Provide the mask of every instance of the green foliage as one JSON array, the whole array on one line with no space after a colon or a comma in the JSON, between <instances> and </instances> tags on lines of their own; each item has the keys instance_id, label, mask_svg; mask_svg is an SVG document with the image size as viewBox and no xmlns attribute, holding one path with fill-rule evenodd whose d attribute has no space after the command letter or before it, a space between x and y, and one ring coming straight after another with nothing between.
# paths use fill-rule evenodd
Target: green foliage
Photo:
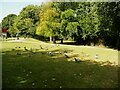
<instances>
[{"instance_id":1,"label":"green foliage","mask_svg":"<svg viewBox=\"0 0 120 90\"><path fill-rule=\"evenodd\" d=\"M11 36L14 36L16 32L13 28L15 27L13 27L14 25L15 20L16 22L17 15L13 14L11 14L7 15L7 16L3 18L2 23L2 28L6 28L7 29L9 34L11 34Z\"/></svg>"},{"instance_id":2,"label":"green foliage","mask_svg":"<svg viewBox=\"0 0 120 90\"><path fill-rule=\"evenodd\" d=\"M59 2L55 4L56 7L62 11L68 10L69 9L73 9L74 10L78 7L79 3L77 2Z\"/></svg>"},{"instance_id":3,"label":"green foliage","mask_svg":"<svg viewBox=\"0 0 120 90\"><path fill-rule=\"evenodd\" d=\"M8 30L9 33L12 37L16 35L17 32L15 28L14 30L14 26L11 26Z\"/></svg>"},{"instance_id":4,"label":"green foliage","mask_svg":"<svg viewBox=\"0 0 120 90\"><path fill-rule=\"evenodd\" d=\"M105 3L98 3L98 8L100 5L100 9L99 7L98 10L97 14L99 15L100 25L99 27L100 31L100 38L103 39L105 44L110 46L117 47L119 46L119 44L117 40L119 37L119 31L118 27L119 29L120 18L119 14L120 10L120 6L119 8L120 2L107 2ZM105 11L107 12L104 12Z\"/></svg>"},{"instance_id":5,"label":"green foliage","mask_svg":"<svg viewBox=\"0 0 120 90\"><path fill-rule=\"evenodd\" d=\"M69 22L66 28L67 36L67 37L71 37L74 41L75 37L80 36L78 34L77 25L78 27L78 22Z\"/></svg>"},{"instance_id":6,"label":"green foliage","mask_svg":"<svg viewBox=\"0 0 120 90\"><path fill-rule=\"evenodd\" d=\"M25 7L21 10L19 17L20 15L21 18L20 19L30 18L33 19L33 24L37 24L35 23L39 22L39 18L40 6L29 5Z\"/></svg>"},{"instance_id":7,"label":"green foliage","mask_svg":"<svg viewBox=\"0 0 120 90\"><path fill-rule=\"evenodd\" d=\"M29 18L27 18L23 20L18 20L20 21L16 22L16 28L20 31L20 35L25 35L25 34L33 36L35 34L35 30L33 22L33 20ZM32 30L33 30L33 31L32 32Z\"/></svg>"},{"instance_id":8,"label":"green foliage","mask_svg":"<svg viewBox=\"0 0 120 90\"><path fill-rule=\"evenodd\" d=\"M98 15L96 14L97 12L97 8L95 3L91 3L87 2L86 3L82 4L84 3L80 3L79 7L82 7L77 9L78 18L80 25L82 29L82 37L84 40L88 38L92 39L94 36L98 36L96 35L99 29L98 28L99 24Z\"/></svg>"},{"instance_id":9,"label":"green foliage","mask_svg":"<svg viewBox=\"0 0 120 90\"><path fill-rule=\"evenodd\" d=\"M59 23L60 19L59 18L59 14L56 10L56 9L51 7L50 3L46 3L42 8L41 12L40 13L40 23L37 28L36 33L36 34L45 36L49 37L49 36L53 37L51 36L57 36L58 35L58 31L57 31L59 28Z\"/></svg>"},{"instance_id":10,"label":"green foliage","mask_svg":"<svg viewBox=\"0 0 120 90\"><path fill-rule=\"evenodd\" d=\"M19 32L17 33L21 33L19 34L23 36L26 35L32 37L36 36L35 35L36 29L37 24L38 26L39 21L39 17L40 7L39 6L29 5L27 6L21 10L20 14L18 16L16 21L14 25L16 30Z\"/></svg>"},{"instance_id":11,"label":"green foliage","mask_svg":"<svg viewBox=\"0 0 120 90\"><path fill-rule=\"evenodd\" d=\"M73 21L74 20L74 16L75 16L74 10L70 9L67 10L61 13L61 18L67 20L67 22Z\"/></svg>"},{"instance_id":12,"label":"green foliage","mask_svg":"<svg viewBox=\"0 0 120 90\"><path fill-rule=\"evenodd\" d=\"M74 35L72 35L75 30L73 29L77 29L74 27L78 27L73 25L75 25L74 20L75 22L75 15L74 10L70 9L66 10L65 11L61 13L61 26L60 31L62 35L60 36L65 39L72 38L73 38ZM73 22L73 23L72 24L72 22ZM76 21L76 23L77 23L77 22ZM72 31L71 32L71 30L72 30Z\"/></svg>"},{"instance_id":13,"label":"green foliage","mask_svg":"<svg viewBox=\"0 0 120 90\"><path fill-rule=\"evenodd\" d=\"M11 25L12 27L14 23L15 18L16 20L17 15L14 14L11 14L7 15L7 16L3 18L2 23L2 28L6 27L4 28L9 29Z\"/></svg>"}]
</instances>

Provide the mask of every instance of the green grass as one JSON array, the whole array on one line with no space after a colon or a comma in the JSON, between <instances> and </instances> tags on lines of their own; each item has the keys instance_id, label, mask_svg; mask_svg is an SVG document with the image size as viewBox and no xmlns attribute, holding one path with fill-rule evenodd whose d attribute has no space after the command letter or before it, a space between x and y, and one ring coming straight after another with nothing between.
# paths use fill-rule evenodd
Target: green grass
<instances>
[{"instance_id":1,"label":"green grass","mask_svg":"<svg viewBox=\"0 0 120 90\"><path fill-rule=\"evenodd\" d=\"M12 88L10 87L19 88L61 88L59 87L66 88L114 88L118 87L118 66L116 65L112 65L112 63L117 64L118 64L118 52L117 50L113 50L111 49L94 47L82 46L61 45L58 47L52 44L48 43L41 42L37 40L31 39L30 39L23 42L3 42L2 45L2 53L3 73L2 71L3 77L3 88ZM29 51L24 51L23 47L25 46L26 46L29 50L32 46L34 54ZM64 53L62 51L67 50L70 57L68 59L64 57ZM62 54L54 54L54 56L49 55L47 52L49 52L52 51L53 53L58 52L62 52ZM76 57L82 60L82 62L78 63L74 62L74 57ZM94 60L94 56L97 52L99 56L98 62ZM48 45L48 50L43 49L43 50L39 49L39 48L40 43L44 48ZM19 49L15 49L15 46L20 46L21 48ZM70 49L73 49L73 54L70 54ZM16 55L17 52L22 53L22 55ZM32 56L28 57L28 52ZM53 47L51 49L51 46L55 46ZM85 55L88 54L88 56Z\"/></svg>"}]
</instances>

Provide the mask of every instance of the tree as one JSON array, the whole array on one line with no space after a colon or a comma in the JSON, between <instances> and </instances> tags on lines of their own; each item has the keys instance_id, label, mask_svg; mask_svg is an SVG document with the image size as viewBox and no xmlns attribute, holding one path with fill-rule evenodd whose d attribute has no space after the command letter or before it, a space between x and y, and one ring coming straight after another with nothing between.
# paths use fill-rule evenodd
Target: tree
<instances>
[{"instance_id":1,"label":"tree","mask_svg":"<svg viewBox=\"0 0 120 90\"><path fill-rule=\"evenodd\" d=\"M41 35L48 37L50 37L50 41L52 41L52 37L54 41L55 44L55 36L58 36L59 24L59 14L55 8L52 8L50 3L45 3L42 8L41 12L40 13L40 23L37 28L36 34Z\"/></svg>"},{"instance_id":2,"label":"tree","mask_svg":"<svg viewBox=\"0 0 120 90\"><path fill-rule=\"evenodd\" d=\"M0 37L2 37L2 23L0 23Z\"/></svg>"},{"instance_id":3,"label":"tree","mask_svg":"<svg viewBox=\"0 0 120 90\"><path fill-rule=\"evenodd\" d=\"M42 7L39 6L29 5L25 7L21 10L19 17L20 15L20 19L22 19L29 18L33 20L33 24L37 24L39 22L39 18L40 8Z\"/></svg>"},{"instance_id":4,"label":"tree","mask_svg":"<svg viewBox=\"0 0 120 90\"><path fill-rule=\"evenodd\" d=\"M74 10L70 9L67 10L61 13L61 16L62 20L67 20L67 22L74 22L75 17L75 13Z\"/></svg>"},{"instance_id":5,"label":"tree","mask_svg":"<svg viewBox=\"0 0 120 90\"><path fill-rule=\"evenodd\" d=\"M34 36L35 34L35 27L32 20L33 19L27 18L23 20L18 20L20 21L15 23L16 27L19 31L19 34L22 35Z\"/></svg>"},{"instance_id":6,"label":"tree","mask_svg":"<svg viewBox=\"0 0 120 90\"><path fill-rule=\"evenodd\" d=\"M97 7L96 3L92 2L91 3L89 2L83 2L85 3L81 2L80 1L78 9L76 11L78 21L81 29L80 30L80 34L81 38L78 39L83 39L85 43L86 40L86 44L90 44L92 41L94 44L94 46L97 40L96 39L98 38L99 28L98 30L99 25L99 21L97 13Z\"/></svg>"},{"instance_id":7,"label":"tree","mask_svg":"<svg viewBox=\"0 0 120 90\"><path fill-rule=\"evenodd\" d=\"M2 23L2 28L6 28L7 29L9 34L12 36L14 36L15 31L16 32L13 28L14 23L17 17L18 16L14 14L11 14L7 15L7 16L3 18Z\"/></svg>"},{"instance_id":8,"label":"tree","mask_svg":"<svg viewBox=\"0 0 120 90\"><path fill-rule=\"evenodd\" d=\"M80 28L79 23L77 20L77 17L74 15L76 14L75 10L69 9L67 10L65 10L65 11L61 13L61 20L62 18L61 23L61 32L62 36L64 39L68 39L77 40L78 37L80 37L80 30L79 26Z\"/></svg>"},{"instance_id":9,"label":"tree","mask_svg":"<svg viewBox=\"0 0 120 90\"><path fill-rule=\"evenodd\" d=\"M69 9L76 10L76 9L79 5L79 3L77 2L58 2L54 5L59 9L61 10L59 11L63 11L62 12Z\"/></svg>"},{"instance_id":10,"label":"tree","mask_svg":"<svg viewBox=\"0 0 120 90\"><path fill-rule=\"evenodd\" d=\"M77 26L78 26L78 22L69 22L66 28L67 34L68 32L67 37L73 38L71 39L76 40L77 37L79 37L79 32Z\"/></svg>"},{"instance_id":11,"label":"tree","mask_svg":"<svg viewBox=\"0 0 120 90\"><path fill-rule=\"evenodd\" d=\"M21 11L17 18L16 23L15 21L14 27L20 35L24 36L28 35L26 36L34 37L35 36L36 26L38 25L39 21L39 16L40 6L29 5L25 7L24 7Z\"/></svg>"},{"instance_id":12,"label":"tree","mask_svg":"<svg viewBox=\"0 0 120 90\"><path fill-rule=\"evenodd\" d=\"M98 11L98 13L97 13L99 16L100 24L99 29L100 27L100 36L98 37L101 37L99 38L103 40L105 45L112 47L116 47L116 49L119 45L118 41L119 37L119 28L118 30L120 21L120 14L119 16L120 10L120 2L105 2L103 3L98 3L98 8L99 6Z\"/></svg>"}]
</instances>

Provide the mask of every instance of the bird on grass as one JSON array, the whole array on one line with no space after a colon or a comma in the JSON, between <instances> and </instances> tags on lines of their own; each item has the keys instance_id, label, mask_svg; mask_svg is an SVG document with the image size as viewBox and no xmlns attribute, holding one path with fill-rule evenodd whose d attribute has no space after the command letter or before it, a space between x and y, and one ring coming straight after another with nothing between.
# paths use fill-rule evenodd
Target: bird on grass
<instances>
[{"instance_id":1,"label":"bird on grass","mask_svg":"<svg viewBox=\"0 0 120 90\"><path fill-rule=\"evenodd\" d=\"M68 53L64 53L64 55L67 59L68 58L70 57L66 54Z\"/></svg>"},{"instance_id":2,"label":"bird on grass","mask_svg":"<svg viewBox=\"0 0 120 90\"><path fill-rule=\"evenodd\" d=\"M75 58L74 57L75 62L81 62L79 59Z\"/></svg>"},{"instance_id":3,"label":"bird on grass","mask_svg":"<svg viewBox=\"0 0 120 90\"><path fill-rule=\"evenodd\" d=\"M25 46L24 49L25 51L29 51L28 50Z\"/></svg>"},{"instance_id":4,"label":"bird on grass","mask_svg":"<svg viewBox=\"0 0 120 90\"><path fill-rule=\"evenodd\" d=\"M17 55L21 55L22 54L17 52Z\"/></svg>"},{"instance_id":5,"label":"bird on grass","mask_svg":"<svg viewBox=\"0 0 120 90\"><path fill-rule=\"evenodd\" d=\"M64 53L67 53L66 49L65 51L64 49Z\"/></svg>"},{"instance_id":6,"label":"bird on grass","mask_svg":"<svg viewBox=\"0 0 120 90\"><path fill-rule=\"evenodd\" d=\"M32 48L30 48L30 53L31 51L34 55L35 53L35 51L34 53Z\"/></svg>"},{"instance_id":7,"label":"bird on grass","mask_svg":"<svg viewBox=\"0 0 120 90\"><path fill-rule=\"evenodd\" d=\"M42 51L41 54L44 54Z\"/></svg>"},{"instance_id":8,"label":"bird on grass","mask_svg":"<svg viewBox=\"0 0 120 90\"><path fill-rule=\"evenodd\" d=\"M57 44L57 48L58 47L61 45Z\"/></svg>"},{"instance_id":9,"label":"bird on grass","mask_svg":"<svg viewBox=\"0 0 120 90\"><path fill-rule=\"evenodd\" d=\"M53 56L53 53L51 52L48 53L52 56Z\"/></svg>"},{"instance_id":10,"label":"bird on grass","mask_svg":"<svg viewBox=\"0 0 120 90\"><path fill-rule=\"evenodd\" d=\"M98 58L98 54L97 54L94 56L95 60L99 59Z\"/></svg>"},{"instance_id":11,"label":"bird on grass","mask_svg":"<svg viewBox=\"0 0 120 90\"><path fill-rule=\"evenodd\" d=\"M22 48L20 46L16 46L15 48Z\"/></svg>"},{"instance_id":12,"label":"bird on grass","mask_svg":"<svg viewBox=\"0 0 120 90\"><path fill-rule=\"evenodd\" d=\"M43 48L40 44L40 49L44 49Z\"/></svg>"},{"instance_id":13,"label":"bird on grass","mask_svg":"<svg viewBox=\"0 0 120 90\"><path fill-rule=\"evenodd\" d=\"M59 54L62 54L62 52L59 52Z\"/></svg>"},{"instance_id":14,"label":"bird on grass","mask_svg":"<svg viewBox=\"0 0 120 90\"><path fill-rule=\"evenodd\" d=\"M70 51L71 55L73 52L72 48Z\"/></svg>"},{"instance_id":15,"label":"bird on grass","mask_svg":"<svg viewBox=\"0 0 120 90\"><path fill-rule=\"evenodd\" d=\"M12 49L12 51L15 51L15 49Z\"/></svg>"},{"instance_id":16,"label":"bird on grass","mask_svg":"<svg viewBox=\"0 0 120 90\"><path fill-rule=\"evenodd\" d=\"M30 52L32 52L32 48L30 48Z\"/></svg>"},{"instance_id":17,"label":"bird on grass","mask_svg":"<svg viewBox=\"0 0 120 90\"><path fill-rule=\"evenodd\" d=\"M48 50L48 46L46 46L46 50Z\"/></svg>"}]
</instances>

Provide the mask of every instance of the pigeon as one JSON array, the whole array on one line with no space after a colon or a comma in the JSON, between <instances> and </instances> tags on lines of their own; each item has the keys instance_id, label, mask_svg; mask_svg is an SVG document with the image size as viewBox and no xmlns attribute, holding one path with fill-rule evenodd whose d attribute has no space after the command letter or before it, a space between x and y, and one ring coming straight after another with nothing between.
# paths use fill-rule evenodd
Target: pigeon
<instances>
[{"instance_id":1,"label":"pigeon","mask_svg":"<svg viewBox=\"0 0 120 90\"><path fill-rule=\"evenodd\" d=\"M32 48L30 48L30 52L32 52Z\"/></svg>"},{"instance_id":2,"label":"pigeon","mask_svg":"<svg viewBox=\"0 0 120 90\"><path fill-rule=\"evenodd\" d=\"M61 45L57 44L57 48L58 47Z\"/></svg>"},{"instance_id":3,"label":"pigeon","mask_svg":"<svg viewBox=\"0 0 120 90\"><path fill-rule=\"evenodd\" d=\"M15 48L22 48L20 46L16 46Z\"/></svg>"},{"instance_id":4,"label":"pigeon","mask_svg":"<svg viewBox=\"0 0 120 90\"><path fill-rule=\"evenodd\" d=\"M82 62L76 58L74 58L75 62Z\"/></svg>"},{"instance_id":5,"label":"pigeon","mask_svg":"<svg viewBox=\"0 0 120 90\"><path fill-rule=\"evenodd\" d=\"M53 56L52 52L49 52L50 55Z\"/></svg>"},{"instance_id":6,"label":"pigeon","mask_svg":"<svg viewBox=\"0 0 120 90\"><path fill-rule=\"evenodd\" d=\"M62 52L59 52L59 54L62 54Z\"/></svg>"},{"instance_id":7,"label":"pigeon","mask_svg":"<svg viewBox=\"0 0 120 90\"><path fill-rule=\"evenodd\" d=\"M64 53L67 53L66 49L65 51L64 49Z\"/></svg>"},{"instance_id":8,"label":"pigeon","mask_svg":"<svg viewBox=\"0 0 120 90\"><path fill-rule=\"evenodd\" d=\"M15 49L12 49L12 51L15 51Z\"/></svg>"},{"instance_id":9,"label":"pigeon","mask_svg":"<svg viewBox=\"0 0 120 90\"><path fill-rule=\"evenodd\" d=\"M24 49L26 51L28 51L28 48L27 50L25 46Z\"/></svg>"},{"instance_id":10,"label":"pigeon","mask_svg":"<svg viewBox=\"0 0 120 90\"><path fill-rule=\"evenodd\" d=\"M46 45L46 50L48 50L48 47Z\"/></svg>"},{"instance_id":11,"label":"pigeon","mask_svg":"<svg viewBox=\"0 0 120 90\"><path fill-rule=\"evenodd\" d=\"M96 61L97 58L98 60L98 54L97 54L94 56Z\"/></svg>"},{"instance_id":12,"label":"pigeon","mask_svg":"<svg viewBox=\"0 0 120 90\"><path fill-rule=\"evenodd\" d=\"M71 55L73 52L72 48L70 51Z\"/></svg>"},{"instance_id":13,"label":"pigeon","mask_svg":"<svg viewBox=\"0 0 120 90\"><path fill-rule=\"evenodd\" d=\"M68 58L70 57L66 54L68 53L64 53L64 55L67 59Z\"/></svg>"},{"instance_id":14,"label":"pigeon","mask_svg":"<svg viewBox=\"0 0 120 90\"><path fill-rule=\"evenodd\" d=\"M17 55L21 55L21 53L17 53Z\"/></svg>"},{"instance_id":15,"label":"pigeon","mask_svg":"<svg viewBox=\"0 0 120 90\"><path fill-rule=\"evenodd\" d=\"M47 52L50 54L51 54L51 52Z\"/></svg>"},{"instance_id":16,"label":"pigeon","mask_svg":"<svg viewBox=\"0 0 120 90\"><path fill-rule=\"evenodd\" d=\"M40 49L44 49L43 48L40 44Z\"/></svg>"}]
</instances>

